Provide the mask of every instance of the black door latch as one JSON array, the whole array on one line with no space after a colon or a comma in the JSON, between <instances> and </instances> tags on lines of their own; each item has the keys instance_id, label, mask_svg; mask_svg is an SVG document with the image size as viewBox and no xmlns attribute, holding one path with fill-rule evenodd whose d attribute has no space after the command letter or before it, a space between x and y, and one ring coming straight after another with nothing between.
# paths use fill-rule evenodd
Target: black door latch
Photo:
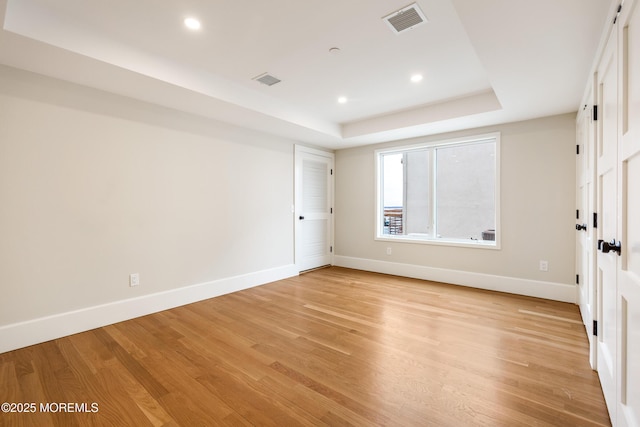
<instances>
[{"instance_id":1,"label":"black door latch","mask_svg":"<svg viewBox=\"0 0 640 427\"><path fill-rule=\"evenodd\" d=\"M613 238L610 243L603 240L598 240L598 248L602 253L617 252L620 257L621 255L621 243L620 241L616 242Z\"/></svg>"}]
</instances>

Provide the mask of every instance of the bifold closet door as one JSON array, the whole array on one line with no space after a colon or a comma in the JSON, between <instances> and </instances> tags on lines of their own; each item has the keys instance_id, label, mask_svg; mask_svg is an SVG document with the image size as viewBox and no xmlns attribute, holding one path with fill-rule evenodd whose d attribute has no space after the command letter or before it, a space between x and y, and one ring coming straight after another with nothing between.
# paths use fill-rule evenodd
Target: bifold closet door
<instances>
[{"instance_id":1,"label":"bifold closet door","mask_svg":"<svg viewBox=\"0 0 640 427\"><path fill-rule=\"evenodd\" d=\"M628 1L624 3L619 20L621 69L620 78L621 97L620 108L621 141L618 166L619 170L619 202L620 218L619 233L622 246L618 276L619 333L618 338L618 392L617 426L640 426L640 6L638 1Z\"/></svg>"},{"instance_id":2,"label":"bifold closet door","mask_svg":"<svg viewBox=\"0 0 640 427\"><path fill-rule=\"evenodd\" d=\"M598 305L597 368L604 394L612 421L615 425L617 399L617 375L616 371L617 359L617 270L619 260L616 252L611 250L608 245L617 238L617 213L618 205L617 201L618 173L617 167L618 115L618 102L617 33L615 27L610 36L603 57L597 72L598 111L597 142L597 208L598 216L597 233L599 250L597 254L597 299Z\"/></svg>"}]
</instances>

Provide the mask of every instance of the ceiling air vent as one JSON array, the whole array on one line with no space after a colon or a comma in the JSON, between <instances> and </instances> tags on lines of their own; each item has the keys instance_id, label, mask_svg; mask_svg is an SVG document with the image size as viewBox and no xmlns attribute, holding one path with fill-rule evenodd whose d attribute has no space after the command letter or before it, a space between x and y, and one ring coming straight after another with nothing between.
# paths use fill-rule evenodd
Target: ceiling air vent
<instances>
[{"instance_id":1,"label":"ceiling air vent","mask_svg":"<svg viewBox=\"0 0 640 427\"><path fill-rule=\"evenodd\" d=\"M252 79L255 80L259 82L268 86L272 86L282 81L281 80L267 73L262 74Z\"/></svg>"},{"instance_id":2,"label":"ceiling air vent","mask_svg":"<svg viewBox=\"0 0 640 427\"><path fill-rule=\"evenodd\" d=\"M390 27L394 33L398 34L405 31L427 22L427 20L424 14L419 7L417 3L414 3L410 5L392 13L382 18Z\"/></svg>"}]
</instances>

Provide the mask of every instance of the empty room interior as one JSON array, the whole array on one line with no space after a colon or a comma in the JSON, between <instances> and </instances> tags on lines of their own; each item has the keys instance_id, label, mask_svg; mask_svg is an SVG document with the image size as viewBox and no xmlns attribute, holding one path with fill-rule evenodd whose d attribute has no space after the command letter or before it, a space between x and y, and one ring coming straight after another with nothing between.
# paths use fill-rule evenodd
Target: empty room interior
<instances>
[{"instance_id":1,"label":"empty room interior","mask_svg":"<svg viewBox=\"0 0 640 427\"><path fill-rule=\"evenodd\" d=\"M242 1L0 0L0 421L0 426L142 425L159 426L195 425L640 426L640 0L544 0L535 2L456 0Z\"/></svg>"}]
</instances>

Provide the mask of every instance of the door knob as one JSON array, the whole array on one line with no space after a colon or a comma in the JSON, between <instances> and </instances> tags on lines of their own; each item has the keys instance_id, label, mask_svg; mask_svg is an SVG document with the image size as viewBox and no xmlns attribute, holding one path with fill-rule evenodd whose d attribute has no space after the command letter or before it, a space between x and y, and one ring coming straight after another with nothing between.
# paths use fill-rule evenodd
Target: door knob
<instances>
[{"instance_id":1,"label":"door knob","mask_svg":"<svg viewBox=\"0 0 640 427\"><path fill-rule=\"evenodd\" d=\"M304 220L304 216L299 216L299 220Z\"/></svg>"},{"instance_id":2,"label":"door knob","mask_svg":"<svg viewBox=\"0 0 640 427\"><path fill-rule=\"evenodd\" d=\"M576 227L575 225L576 230L580 231L581 230L585 230L587 229L587 225L585 224L576 224Z\"/></svg>"},{"instance_id":3,"label":"door knob","mask_svg":"<svg viewBox=\"0 0 640 427\"><path fill-rule=\"evenodd\" d=\"M602 253L617 252L620 257L621 253L621 243L620 241L616 242L613 238L610 243L603 240L598 240L598 248Z\"/></svg>"}]
</instances>

